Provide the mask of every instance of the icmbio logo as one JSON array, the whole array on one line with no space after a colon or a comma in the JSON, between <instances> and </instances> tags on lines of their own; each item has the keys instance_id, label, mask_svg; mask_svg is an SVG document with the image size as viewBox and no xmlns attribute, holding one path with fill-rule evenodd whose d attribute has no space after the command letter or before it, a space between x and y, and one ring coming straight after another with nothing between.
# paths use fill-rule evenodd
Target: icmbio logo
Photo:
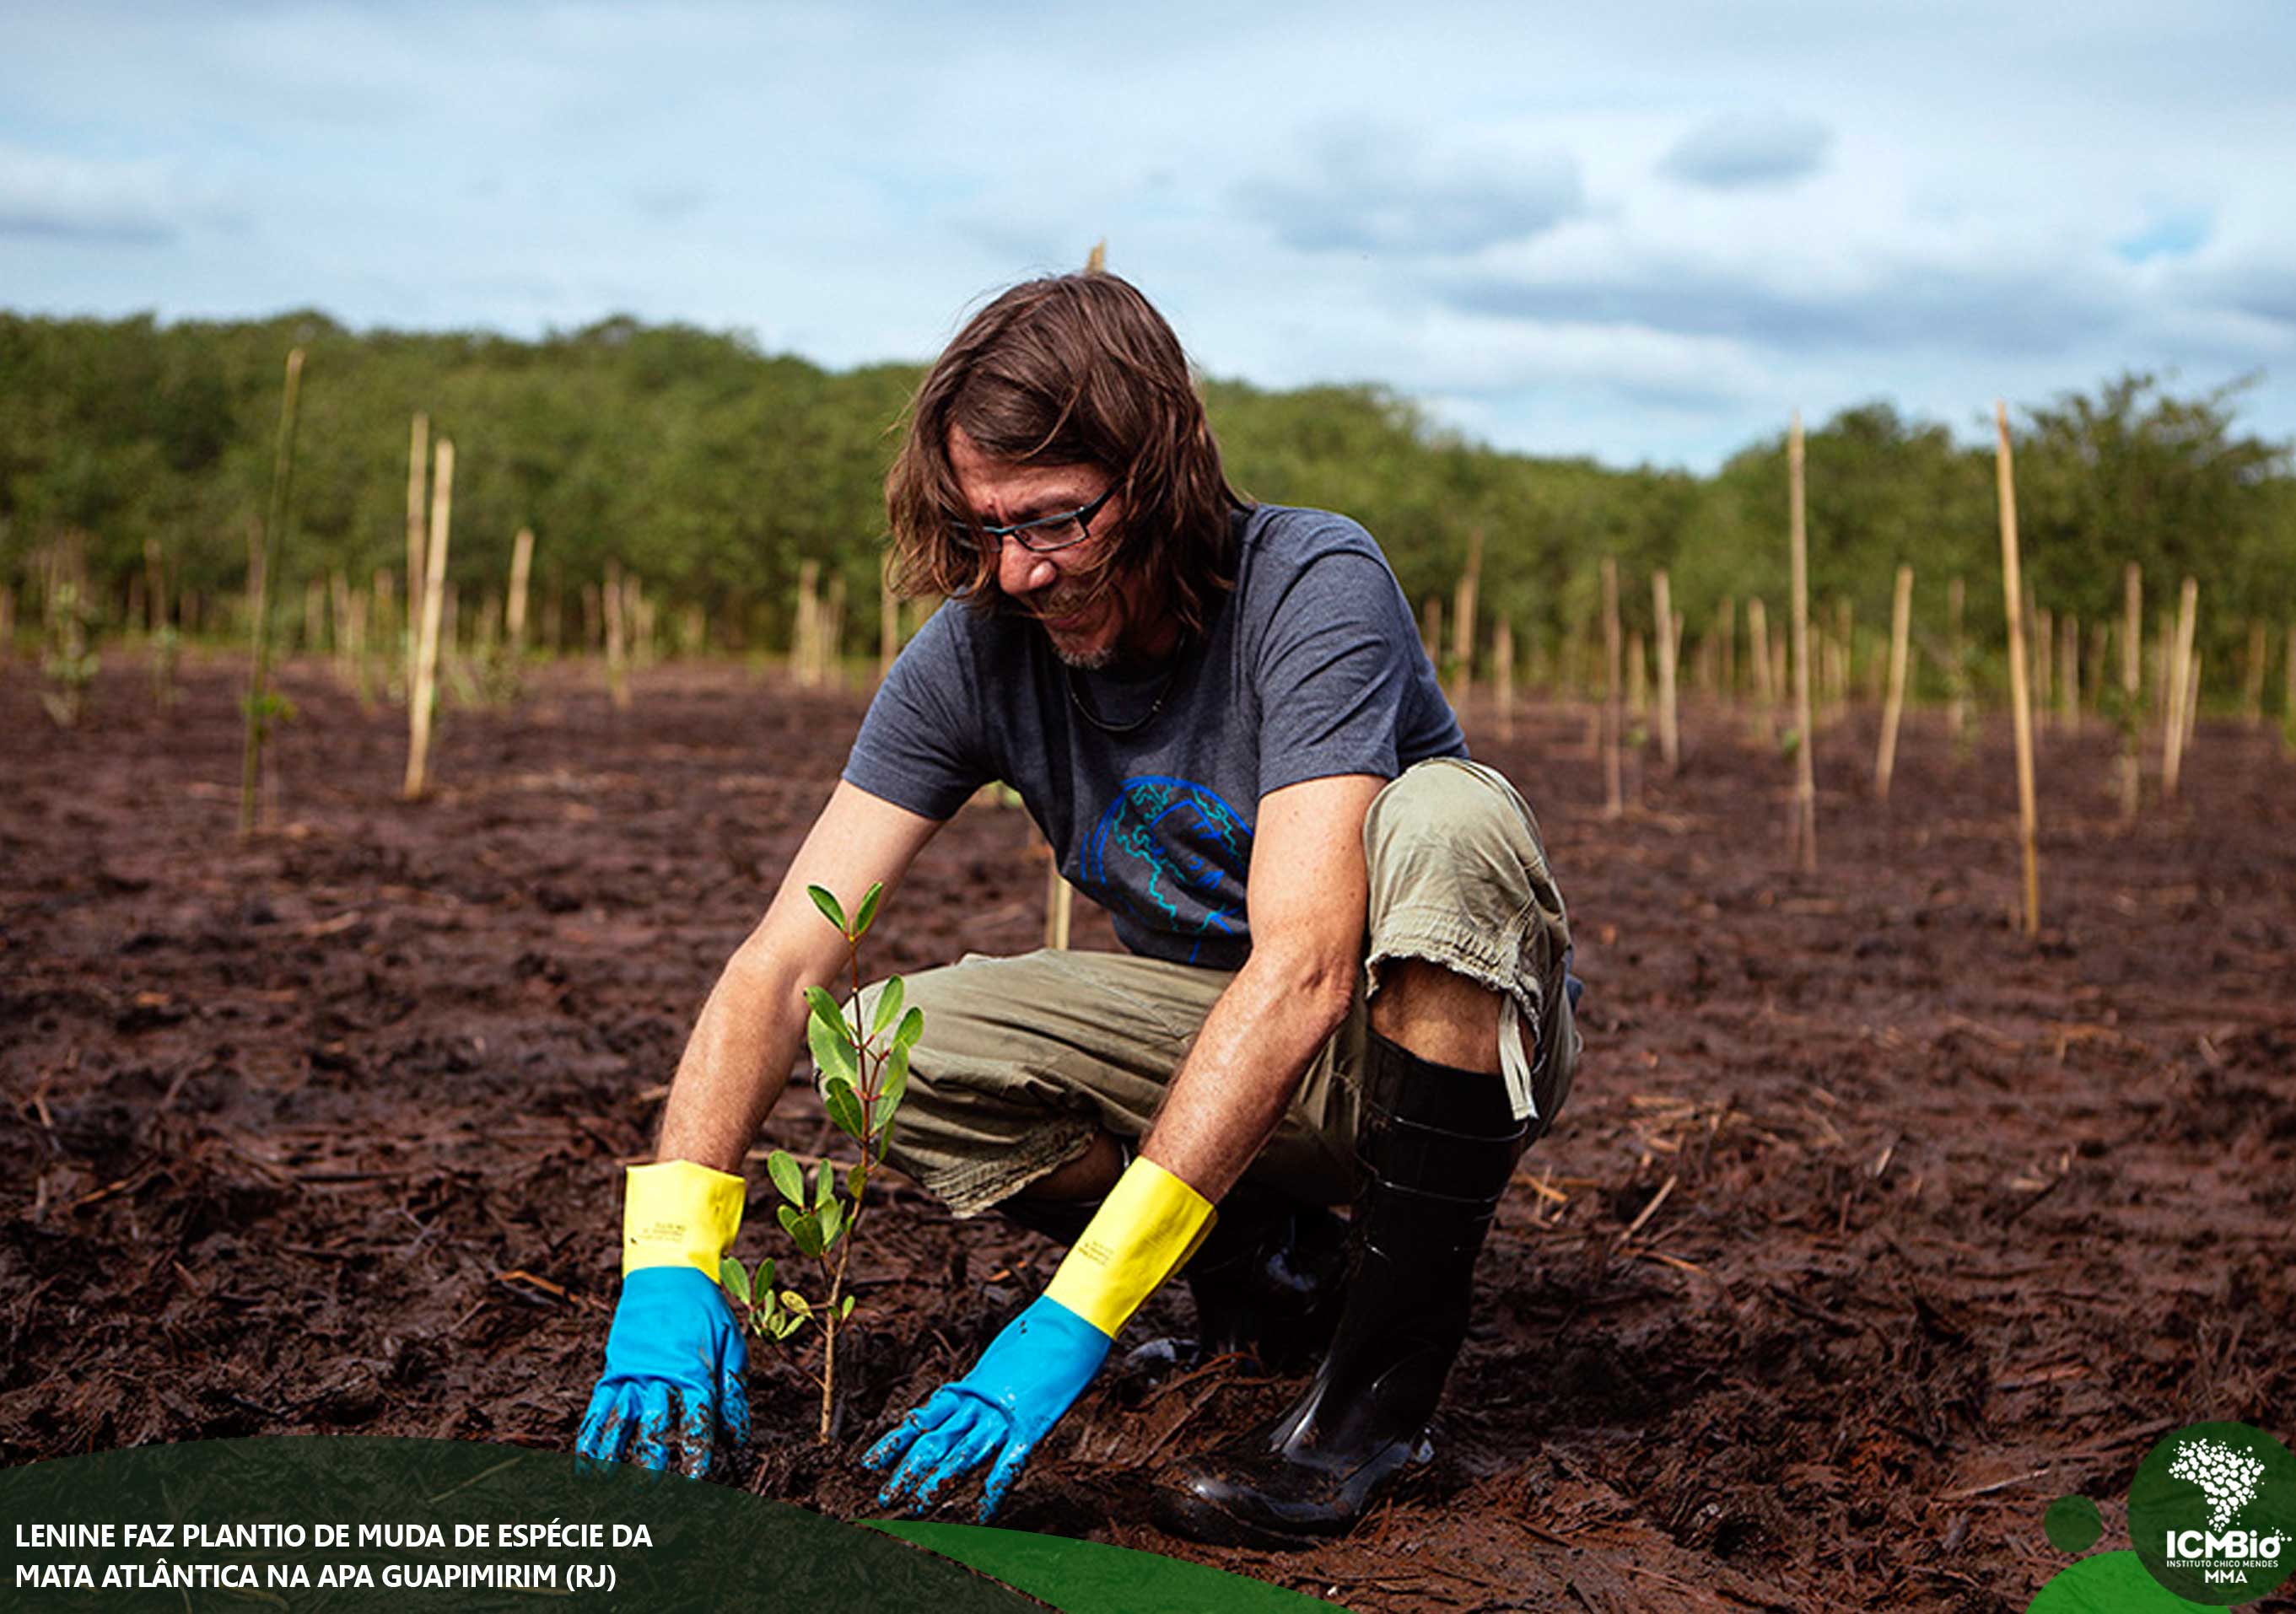
<instances>
[{"instance_id":1,"label":"icmbio logo","mask_svg":"<svg viewBox=\"0 0 2296 1614\"><path fill-rule=\"evenodd\" d=\"M2192 1602L2226 1607L2259 1599L2277 1587L2296 1565L2296 1459L2277 1439L2245 1424L2226 1422L2193 1425L2161 1440L2140 1465L2130 1494L2129 1527L2132 1542L2148 1570L2164 1588Z\"/></svg>"}]
</instances>

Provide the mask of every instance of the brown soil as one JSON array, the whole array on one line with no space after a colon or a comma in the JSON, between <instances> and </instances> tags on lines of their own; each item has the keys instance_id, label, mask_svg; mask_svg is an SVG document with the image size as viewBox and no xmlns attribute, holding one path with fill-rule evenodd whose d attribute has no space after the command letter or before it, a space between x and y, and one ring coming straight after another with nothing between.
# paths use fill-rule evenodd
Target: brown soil
<instances>
[{"instance_id":1,"label":"brown soil","mask_svg":"<svg viewBox=\"0 0 2296 1614\"><path fill-rule=\"evenodd\" d=\"M1684 769L1609 823L1581 711L1543 707L1508 744L1476 736L1538 805L1577 922L1588 1054L1560 1130L1531 1153L1482 1266L1479 1324L1448 1394L1437 1461L1353 1540L1300 1555L1206 1552L1145 1522L1159 1465L1279 1403L1288 1387L1224 1368L1159 1386L1118 1375L1091 1391L1039 1455L1002 1522L1191 1556L1371 1609L2021 1608L2062 1561L2039 1530L2050 1498L2083 1492L2103 1504L2113 1544L2134 1465L2163 1432L2205 1416L2287 1428L2295 1400L2296 769L2266 732L2205 727L2177 803L2115 826L2109 736L2045 736L2044 932L2021 937L2005 721L1964 761L1931 713L1913 719L1890 804L1870 799L1871 715L1834 725L1820 739L1820 873L1784 871L1787 765L1732 714L1694 716ZM448 714L428 804L398 804L404 714L361 708L317 666L291 668L272 832L236 840L236 671L221 660L190 667L176 708L157 713L140 669L116 655L82 728L56 732L21 664L0 673L0 1461L256 1431L363 1431L568 1444L595 1377L613 1293L620 1162L641 1157L689 1019L831 786L861 705L718 666L643 676L634 712L610 710L593 671L550 671L518 708ZM960 1225L907 1188L875 1230L872 1326L833 1449L810 1444L816 1397L794 1363L752 1352L758 1441L734 1479L833 1512L870 1506L850 1458L892 1417L955 1372L1051 1270L1050 1249L993 1219ZM932 846L882 930L881 969L1036 945L1043 881L1020 813L972 807ZM775 1117L771 1141L810 1151L832 1136L809 1099ZM1185 1329L1177 1285L1135 1331ZM1085 911L1079 945L1112 946L1104 917Z\"/></svg>"}]
</instances>

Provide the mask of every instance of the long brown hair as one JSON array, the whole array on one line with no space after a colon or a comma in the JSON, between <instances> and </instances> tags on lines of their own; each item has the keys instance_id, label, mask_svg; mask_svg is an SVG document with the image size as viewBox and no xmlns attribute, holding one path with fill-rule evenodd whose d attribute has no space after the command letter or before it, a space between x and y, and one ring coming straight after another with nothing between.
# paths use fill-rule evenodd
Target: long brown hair
<instances>
[{"instance_id":1,"label":"long brown hair","mask_svg":"<svg viewBox=\"0 0 2296 1614\"><path fill-rule=\"evenodd\" d=\"M1133 285L1103 271L1036 279L1011 287L972 318L928 372L908 409L905 441L885 482L897 589L904 594L942 594L986 609L996 603L995 554L961 496L948 452L950 428L960 425L984 454L1016 463L1094 464L1117 479L1122 512L1112 542L1083 581L1096 594L1123 578L1140 578L1191 634L1201 632L1216 594L1233 585L1232 514L1250 505L1229 484L1185 358L1172 329Z\"/></svg>"}]
</instances>

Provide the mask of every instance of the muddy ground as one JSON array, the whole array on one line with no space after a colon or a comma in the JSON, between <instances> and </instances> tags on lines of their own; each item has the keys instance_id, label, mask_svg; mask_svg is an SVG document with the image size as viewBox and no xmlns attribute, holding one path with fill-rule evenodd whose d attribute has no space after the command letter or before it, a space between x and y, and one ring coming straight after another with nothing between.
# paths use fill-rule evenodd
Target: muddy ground
<instances>
[{"instance_id":1,"label":"muddy ground","mask_svg":"<svg viewBox=\"0 0 2296 1614\"><path fill-rule=\"evenodd\" d=\"M1734 713L1693 713L1681 774L1643 779L1625 818L1609 823L1581 710L1546 705L1503 743L1480 706L1469 727L1538 804L1577 924L1588 1054L1558 1131L1531 1152L1482 1264L1480 1321L1448 1394L1439 1459L1352 1541L1298 1555L1204 1551L1145 1522L1160 1465L1280 1403L1289 1388L1229 1364L1191 1379L1096 1386L1038 1456L1003 1522L1189 1556L1369 1609L2020 1609L2063 1561L2040 1532L2047 1501L2077 1491L2101 1502L2114 1545L2135 1464L2162 1433L2205 1416L2292 1433L2296 1346L2296 770L2267 732L2205 724L2178 802L2117 826L2108 735L2044 736L2043 933L2021 936L2006 721L1964 757L1934 713L1912 718L1890 803L1871 799L1872 714L1851 713L1820 739L1820 873L1789 873L1782 850L1789 766ZM597 1372L613 1292L620 1163L641 1158L690 1018L831 786L861 705L729 666L651 671L629 713L609 709L593 669L551 669L516 708L449 712L427 804L400 805L404 713L362 707L317 664L288 669L299 715L279 744L274 831L236 840L237 674L220 658L190 666L176 708L156 711L140 666L117 654L79 729L53 729L21 662L0 681L0 1462L199 1437L346 1430L568 1444ZM909 1189L875 1229L874 1331L828 1452L809 1444L816 1398L795 1364L752 1353L758 1448L734 1479L834 1512L868 1509L849 1458L891 1418L954 1372L1052 1270L1051 1249L994 1219L959 1225ZM890 969L1036 945L1043 889L1021 814L974 806L935 843L878 932ZM832 1136L810 1099L775 1117L771 1141L810 1152ZM1185 1329L1178 1285L1135 1331ZM763 1254L772 1218L755 1197L745 1248ZM1113 946L1104 917L1085 911L1079 945Z\"/></svg>"}]
</instances>

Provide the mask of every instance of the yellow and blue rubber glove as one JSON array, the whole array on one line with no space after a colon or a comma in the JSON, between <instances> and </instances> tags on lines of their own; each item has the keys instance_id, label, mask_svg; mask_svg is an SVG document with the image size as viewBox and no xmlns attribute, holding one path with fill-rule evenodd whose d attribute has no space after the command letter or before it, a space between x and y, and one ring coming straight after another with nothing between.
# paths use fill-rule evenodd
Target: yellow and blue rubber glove
<instances>
[{"instance_id":1,"label":"yellow and blue rubber glove","mask_svg":"<svg viewBox=\"0 0 2296 1614\"><path fill-rule=\"evenodd\" d=\"M737 1448L749 1439L750 1418L744 1380L746 1351L741 1330L718 1282L718 1263L737 1233L745 1198L743 1179L685 1160L629 1168L626 1191L622 1292L610 1331L604 1367L578 1437L578 1454L600 1462L625 1461L655 1471L672 1466L697 1479L708 1471L714 1439L721 1425Z\"/></svg>"},{"instance_id":2,"label":"yellow and blue rubber glove","mask_svg":"<svg viewBox=\"0 0 2296 1614\"><path fill-rule=\"evenodd\" d=\"M1177 1177L1145 1159L1134 1159L1041 1296L997 1335L968 1375L943 1387L866 1454L865 1464L879 1471L898 1463L878 1497L881 1504L923 1509L945 1484L988 1463L979 1518L992 1519L1037 1443L1062 1416L1101 1367L1116 1333L1154 1290L1183 1264L1210 1230L1216 1213L1210 1202Z\"/></svg>"}]
</instances>

